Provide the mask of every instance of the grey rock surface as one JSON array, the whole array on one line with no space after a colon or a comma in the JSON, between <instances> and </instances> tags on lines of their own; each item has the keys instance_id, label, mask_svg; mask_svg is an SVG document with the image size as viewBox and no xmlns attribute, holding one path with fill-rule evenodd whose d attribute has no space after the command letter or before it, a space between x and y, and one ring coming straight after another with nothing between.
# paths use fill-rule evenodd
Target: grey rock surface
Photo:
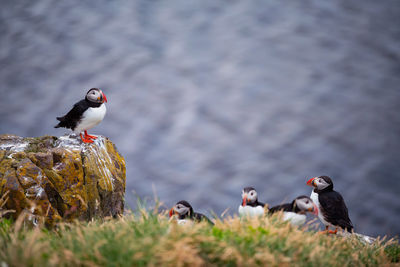
<instances>
[{"instance_id":1,"label":"grey rock surface","mask_svg":"<svg viewBox=\"0 0 400 267\"><path fill-rule=\"evenodd\" d=\"M160 199L168 206L183 198L191 202L195 209L204 212L212 210L219 214L228 207L231 214L237 211L242 187L252 185L259 191L260 200L275 204L290 200L298 195L311 193L305 183L307 179L319 175L329 175L334 179L335 187L344 196L357 232L372 235L400 235L400 112L400 2L396 0L336 1L188 1L71 1L39 0L35 1L2 1L0 12L0 132L25 136L62 135L68 131L52 128L56 123L55 117L63 114L92 87L101 87L108 97L108 112L103 123L90 132L111 137L127 161L127 202L135 208L135 192L141 197L152 199L154 186Z\"/></svg>"}]
</instances>

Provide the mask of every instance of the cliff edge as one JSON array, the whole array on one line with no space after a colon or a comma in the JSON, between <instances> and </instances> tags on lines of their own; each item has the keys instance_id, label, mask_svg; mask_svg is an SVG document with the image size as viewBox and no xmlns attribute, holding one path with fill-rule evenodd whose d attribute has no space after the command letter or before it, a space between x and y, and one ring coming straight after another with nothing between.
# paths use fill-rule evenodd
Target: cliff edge
<instances>
[{"instance_id":1,"label":"cliff edge","mask_svg":"<svg viewBox=\"0 0 400 267\"><path fill-rule=\"evenodd\" d=\"M123 213L126 176L125 163L124 159L118 152L114 144L107 138L99 135L93 144L84 144L74 135L68 135L59 137L47 136L32 138L25 138L13 135L0 135L0 196L3 200L3 205L0 209L8 212L5 216L16 218L23 212L26 219L34 224L44 223L50 225L62 220L69 221L73 219L89 220L96 217L116 216Z\"/></svg>"}]
</instances>

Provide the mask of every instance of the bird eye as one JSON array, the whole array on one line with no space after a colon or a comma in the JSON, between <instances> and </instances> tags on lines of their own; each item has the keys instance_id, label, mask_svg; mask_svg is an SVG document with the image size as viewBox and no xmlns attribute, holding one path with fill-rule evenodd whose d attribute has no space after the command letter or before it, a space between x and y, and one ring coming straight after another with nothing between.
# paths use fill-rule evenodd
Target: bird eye
<instances>
[{"instance_id":1,"label":"bird eye","mask_svg":"<svg viewBox=\"0 0 400 267\"><path fill-rule=\"evenodd\" d=\"M309 201L307 199L306 204L309 204Z\"/></svg>"}]
</instances>

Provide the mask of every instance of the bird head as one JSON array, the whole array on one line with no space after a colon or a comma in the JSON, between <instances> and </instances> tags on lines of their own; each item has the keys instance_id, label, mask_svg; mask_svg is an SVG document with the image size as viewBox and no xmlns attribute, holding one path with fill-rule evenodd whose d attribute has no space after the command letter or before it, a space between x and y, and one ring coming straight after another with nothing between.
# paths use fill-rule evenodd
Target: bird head
<instances>
[{"instance_id":1,"label":"bird head","mask_svg":"<svg viewBox=\"0 0 400 267\"><path fill-rule=\"evenodd\" d=\"M95 103L102 103L107 102L107 99L104 93L100 89L96 88L91 88L87 93L85 98L89 101Z\"/></svg>"},{"instance_id":2,"label":"bird head","mask_svg":"<svg viewBox=\"0 0 400 267\"><path fill-rule=\"evenodd\" d=\"M169 217L171 217L175 215L175 214L178 215L179 218L183 218L192 216L193 212L193 209L191 205L186 201L183 200L178 202L170 209L169 213Z\"/></svg>"},{"instance_id":3,"label":"bird head","mask_svg":"<svg viewBox=\"0 0 400 267\"><path fill-rule=\"evenodd\" d=\"M293 202L293 204L292 204L295 209L296 206L300 213L304 213L309 212L315 214L313 215L318 215L318 208L314 202L312 201L310 197L302 195L302 196L297 197Z\"/></svg>"},{"instance_id":4,"label":"bird head","mask_svg":"<svg viewBox=\"0 0 400 267\"><path fill-rule=\"evenodd\" d=\"M307 181L307 185L312 186L318 190L330 189L331 191L333 188L333 183L330 177L326 176L318 176L320 177L315 177L310 179Z\"/></svg>"},{"instance_id":5,"label":"bird head","mask_svg":"<svg viewBox=\"0 0 400 267\"><path fill-rule=\"evenodd\" d=\"M245 205L253 203L257 202L258 198L256 190L252 187L247 187L242 190L242 206L247 206Z\"/></svg>"}]
</instances>

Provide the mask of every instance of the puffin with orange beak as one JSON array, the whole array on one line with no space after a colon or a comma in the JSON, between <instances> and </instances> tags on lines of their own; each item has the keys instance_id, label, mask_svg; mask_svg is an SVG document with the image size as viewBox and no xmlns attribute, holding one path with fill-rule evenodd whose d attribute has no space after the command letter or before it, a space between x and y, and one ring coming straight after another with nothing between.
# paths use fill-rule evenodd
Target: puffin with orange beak
<instances>
[{"instance_id":1,"label":"puffin with orange beak","mask_svg":"<svg viewBox=\"0 0 400 267\"><path fill-rule=\"evenodd\" d=\"M283 221L289 221L293 225L299 226L303 225L306 221L306 212L313 213L314 215L318 215L318 208L315 203L310 199L312 198L302 195L291 201L293 202L275 206L269 209L269 213L272 214L279 211L283 211Z\"/></svg>"},{"instance_id":2,"label":"puffin with orange beak","mask_svg":"<svg viewBox=\"0 0 400 267\"><path fill-rule=\"evenodd\" d=\"M258 196L256 190L252 187L245 187L242 191L242 203L239 207L238 210L239 214L241 217L246 216L251 216L249 217L258 216L263 216L265 213L265 208L266 204L263 203L258 201Z\"/></svg>"},{"instance_id":3,"label":"puffin with orange beak","mask_svg":"<svg viewBox=\"0 0 400 267\"><path fill-rule=\"evenodd\" d=\"M91 88L87 93L84 99L74 104L73 108L64 116L56 118L60 121L55 127L56 128L62 127L71 129L71 130L80 135L81 139L84 143L93 143L93 139L97 139L97 137L88 134L87 131L92 128L99 124L103 119L106 113L106 107L104 103L106 103L107 99L104 93L100 89L96 88ZM84 132L84 136L82 136L82 132Z\"/></svg>"},{"instance_id":4,"label":"puffin with orange beak","mask_svg":"<svg viewBox=\"0 0 400 267\"><path fill-rule=\"evenodd\" d=\"M187 201L183 200L182 200L178 202L170 209L169 213L169 217L171 218L175 216L177 217L178 223L179 224L185 224L189 221L196 222L206 221L212 225L215 225L214 224L208 217L203 214L195 212L194 212L192 207Z\"/></svg>"},{"instance_id":5,"label":"puffin with orange beak","mask_svg":"<svg viewBox=\"0 0 400 267\"><path fill-rule=\"evenodd\" d=\"M318 208L318 216L321 221L325 226L327 233L336 234L339 227L340 228L351 232L353 228L353 225L349 217L347 208L343 198L340 193L333 190L333 183L330 177L326 176L320 176L312 178L307 181L307 185L314 187L310 197L317 206ZM334 232L328 229L330 226L335 228Z\"/></svg>"}]
</instances>

